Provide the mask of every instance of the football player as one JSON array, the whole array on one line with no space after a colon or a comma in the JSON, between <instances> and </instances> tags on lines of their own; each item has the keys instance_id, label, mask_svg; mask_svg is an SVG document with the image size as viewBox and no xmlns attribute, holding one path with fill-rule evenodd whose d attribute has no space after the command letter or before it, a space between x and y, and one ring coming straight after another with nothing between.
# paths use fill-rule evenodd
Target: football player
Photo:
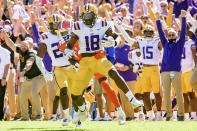
<instances>
[{"instance_id":1,"label":"football player","mask_svg":"<svg viewBox=\"0 0 197 131\"><path fill-rule=\"evenodd\" d=\"M60 99L62 106L65 118L63 120L62 125L68 125L69 121L69 107L68 109L69 102L68 91L71 86L72 82L72 79L75 74L76 70L73 67L68 60L68 58L60 51L58 46L59 42L63 40L63 39L59 34L59 30L58 30L60 22L64 20L62 18L60 15L54 14L53 15L49 17L48 22L50 32L42 34L40 38L40 48L38 49L38 53L37 55L42 58L44 57L46 51L47 51L52 60L52 66L54 67L54 71L53 69L55 79L60 89L59 94L60 94L59 99ZM54 101L56 101L58 98L56 97Z\"/></svg>"},{"instance_id":2,"label":"football player","mask_svg":"<svg viewBox=\"0 0 197 131\"><path fill-rule=\"evenodd\" d=\"M190 83L190 79L192 75L195 63L196 63L197 58L196 57L196 47L193 40L192 40L187 37L187 40L184 46L183 50L181 66L182 72L181 80L182 82L182 89L184 101L184 110L185 112L184 117L186 121L190 120L189 117L189 106L191 103L191 118L192 120L196 120L197 119L196 114L196 98L195 94L192 89L192 87Z\"/></svg>"},{"instance_id":3,"label":"football player","mask_svg":"<svg viewBox=\"0 0 197 131\"><path fill-rule=\"evenodd\" d=\"M113 32L112 28L111 23L105 20L101 19L97 19L97 9L94 5L90 4L86 4L81 10L81 17L83 21L75 22L72 28L72 33L70 41L69 41L65 50L66 56L69 58L73 56L73 52L72 49L77 40L79 41L80 52L82 57L81 62L80 60L78 72L75 77L75 81L72 86L71 91L71 96L74 102L78 105L79 111L77 116L75 120L77 121L79 120L83 121L86 120L87 112L87 107L84 100L82 96L81 96L84 89L88 84L94 73L99 73L110 77L115 81L117 85L126 95L129 99L130 101L133 105L133 107L136 107L143 106L143 103L142 103L135 98L132 93L128 88L125 82L120 76L117 72L113 65L107 60L105 56L101 57L102 58L97 58L97 51L103 50L103 48L100 42L104 37L104 35L110 36L115 40L111 41L112 45L116 43L116 44L120 43L120 40L117 34ZM121 123L120 119L119 119L120 125Z\"/></svg>"},{"instance_id":4,"label":"football player","mask_svg":"<svg viewBox=\"0 0 197 131\"><path fill-rule=\"evenodd\" d=\"M139 100L143 100L142 82L142 70L143 66L142 61L142 57L141 52L140 52L135 49L133 49L129 54L129 58L127 58L131 61L132 65L131 69L132 69L134 73L137 73L138 77L137 76L137 81L135 85L134 91L135 97ZM144 112L143 114L143 109L136 109L134 113L134 116L138 119L136 120L143 121L145 120Z\"/></svg>"},{"instance_id":5,"label":"football player","mask_svg":"<svg viewBox=\"0 0 197 131\"><path fill-rule=\"evenodd\" d=\"M150 93L153 90L155 96L157 109L157 113L156 120L161 120L161 107L162 99L160 95L160 90L159 92L160 84L159 65L159 60L160 50L162 49L162 45L159 40L155 39L154 36L154 32L153 28L149 25L147 25L147 26L143 33L144 37L143 39L137 41L129 37L125 30L122 28L121 24L122 23L117 20L115 22L116 27L120 30L123 35L123 36L127 42L131 43L131 45L136 48L138 52L141 52L143 64L142 76L143 99L147 113L148 120L151 121L155 119L155 115L152 109L150 97Z\"/></svg>"},{"instance_id":6,"label":"football player","mask_svg":"<svg viewBox=\"0 0 197 131\"><path fill-rule=\"evenodd\" d=\"M125 122L125 115L120 105L120 103L117 96L115 92L110 86L107 80L107 77L99 73L95 73L94 75L95 77L99 82L99 83L105 91L107 95L114 105L115 107L119 112L119 116L121 120L121 124L124 124ZM107 48L105 48L106 50L105 54L103 51L98 52L96 57L98 58L107 55L108 60L113 63L114 61L114 55L112 50L111 52L111 47ZM61 37L62 35L65 41L69 37L65 37L65 35L68 29L71 29L66 26L66 22L64 20L60 25L60 31ZM79 62L81 58L81 55L77 52L79 52L79 45L77 41L73 50L74 50L76 54L74 58L76 63L77 60ZM68 42L63 42L65 43L60 43L59 46L60 51L64 52L65 47L67 43ZM78 111L78 108L76 107L74 107L76 112Z\"/></svg>"}]
</instances>

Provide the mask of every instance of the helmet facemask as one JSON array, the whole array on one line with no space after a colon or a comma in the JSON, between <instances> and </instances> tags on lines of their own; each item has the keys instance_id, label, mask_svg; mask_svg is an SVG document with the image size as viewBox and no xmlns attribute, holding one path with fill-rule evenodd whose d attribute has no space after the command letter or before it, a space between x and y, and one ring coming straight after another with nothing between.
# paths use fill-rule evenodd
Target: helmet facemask
<instances>
[{"instance_id":1,"label":"helmet facemask","mask_svg":"<svg viewBox=\"0 0 197 131\"><path fill-rule=\"evenodd\" d=\"M89 27L92 28L94 26L96 19L96 14L93 12L86 12L82 14L82 19L84 23L85 24Z\"/></svg>"}]
</instances>

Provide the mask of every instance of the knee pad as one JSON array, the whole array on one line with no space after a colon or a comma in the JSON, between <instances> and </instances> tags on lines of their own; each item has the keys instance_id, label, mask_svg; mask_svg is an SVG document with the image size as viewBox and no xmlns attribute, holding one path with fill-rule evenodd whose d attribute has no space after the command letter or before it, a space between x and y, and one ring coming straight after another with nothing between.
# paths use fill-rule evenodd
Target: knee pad
<instances>
[{"instance_id":1,"label":"knee pad","mask_svg":"<svg viewBox=\"0 0 197 131\"><path fill-rule=\"evenodd\" d=\"M60 89L60 96L68 95L67 94L67 87L64 87Z\"/></svg>"}]
</instances>

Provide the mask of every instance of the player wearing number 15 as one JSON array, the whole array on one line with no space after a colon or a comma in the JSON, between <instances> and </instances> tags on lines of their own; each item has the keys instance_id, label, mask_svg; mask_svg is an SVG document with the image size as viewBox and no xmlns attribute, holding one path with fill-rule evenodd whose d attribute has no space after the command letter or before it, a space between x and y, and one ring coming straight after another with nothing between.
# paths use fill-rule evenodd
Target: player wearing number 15
<instances>
[{"instance_id":1,"label":"player wearing number 15","mask_svg":"<svg viewBox=\"0 0 197 131\"><path fill-rule=\"evenodd\" d=\"M159 64L159 61L160 51L162 48L160 41L154 38L154 29L149 25L148 24L146 28L144 31L144 38L135 42L133 46L136 48L139 48L140 53L141 51L143 68L142 71L142 90L144 94L143 97L144 105L145 103L145 108L147 112L148 120L152 121L151 120L155 119L155 117L152 107L150 99L150 92L152 92L153 91L155 96L156 102L157 111L156 120L161 120L161 106L162 98L161 98L159 90L160 86Z\"/></svg>"},{"instance_id":2,"label":"player wearing number 15","mask_svg":"<svg viewBox=\"0 0 197 131\"><path fill-rule=\"evenodd\" d=\"M72 56L71 52L73 47L77 40L78 40L80 49L80 51L82 58L80 62L79 63L79 68L75 78L74 77L74 82L71 88L71 93L73 101L77 106L78 104L79 112L79 118L82 122L87 110L87 109L82 97L81 96L83 91L87 86L91 78L93 77L94 73L99 73L103 75L111 77L116 83L119 88L125 93L134 107L142 106L144 104L140 102L136 100L136 99L128 88L128 87L125 82L120 76L115 69L113 65L109 62L105 56L101 57L100 58L96 57L98 51L103 50L103 48L100 42L104 37L104 35L111 36L113 37L116 44L119 44L120 41L118 41L119 37L116 33L113 32L113 23L107 21L102 19L97 19L97 9L94 5L90 4L86 4L81 10L81 17L83 21L74 23L73 27L72 28L72 33L71 38L66 47L65 52L68 57Z\"/></svg>"},{"instance_id":3,"label":"player wearing number 15","mask_svg":"<svg viewBox=\"0 0 197 131\"><path fill-rule=\"evenodd\" d=\"M72 78L74 75L76 71L72 67L72 66L69 62L67 57L65 56L63 52L60 51L58 46L60 42L64 41L64 40L59 33L59 26L61 22L62 21L63 21L62 17L56 14L53 14L53 15L49 17L48 21L50 32L42 34L40 38L40 48L38 51L38 56L42 57L43 58L46 51L47 51L52 60L52 65L54 68L54 70L53 70L56 82L58 85L60 89L60 99L65 117L62 124L65 125L67 125L69 120L69 113L68 104L69 99L67 91L71 86L70 86L72 82ZM69 33L65 35L70 35L70 33ZM69 27L70 28L71 24Z\"/></svg>"}]
</instances>

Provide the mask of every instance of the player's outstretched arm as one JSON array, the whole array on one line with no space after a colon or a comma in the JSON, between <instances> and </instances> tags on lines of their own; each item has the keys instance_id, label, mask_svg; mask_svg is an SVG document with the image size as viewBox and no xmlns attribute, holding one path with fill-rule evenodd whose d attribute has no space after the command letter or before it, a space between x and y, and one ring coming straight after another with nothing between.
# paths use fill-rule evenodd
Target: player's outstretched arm
<instances>
[{"instance_id":1,"label":"player's outstretched arm","mask_svg":"<svg viewBox=\"0 0 197 131\"><path fill-rule=\"evenodd\" d=\"M115 46L120 44L121 40L121 39L117 33L113 32L112 28L109 28L106 32L105 34L108 36L112 36L114 38L115 42Z\"/></svg>"},{"instance_id":2,"label":"player's outstretched arm","mask_svg":"<svg viewBox=\"0 0 197 131\"><path fill-rule=\"evenodd\" d=\"M78 36L73 33L72 32L70 41L68 41L68 43L66 47L67 48L72 50L75 44L79 38L78 37Z\"/></svg>"}]
</instances>

